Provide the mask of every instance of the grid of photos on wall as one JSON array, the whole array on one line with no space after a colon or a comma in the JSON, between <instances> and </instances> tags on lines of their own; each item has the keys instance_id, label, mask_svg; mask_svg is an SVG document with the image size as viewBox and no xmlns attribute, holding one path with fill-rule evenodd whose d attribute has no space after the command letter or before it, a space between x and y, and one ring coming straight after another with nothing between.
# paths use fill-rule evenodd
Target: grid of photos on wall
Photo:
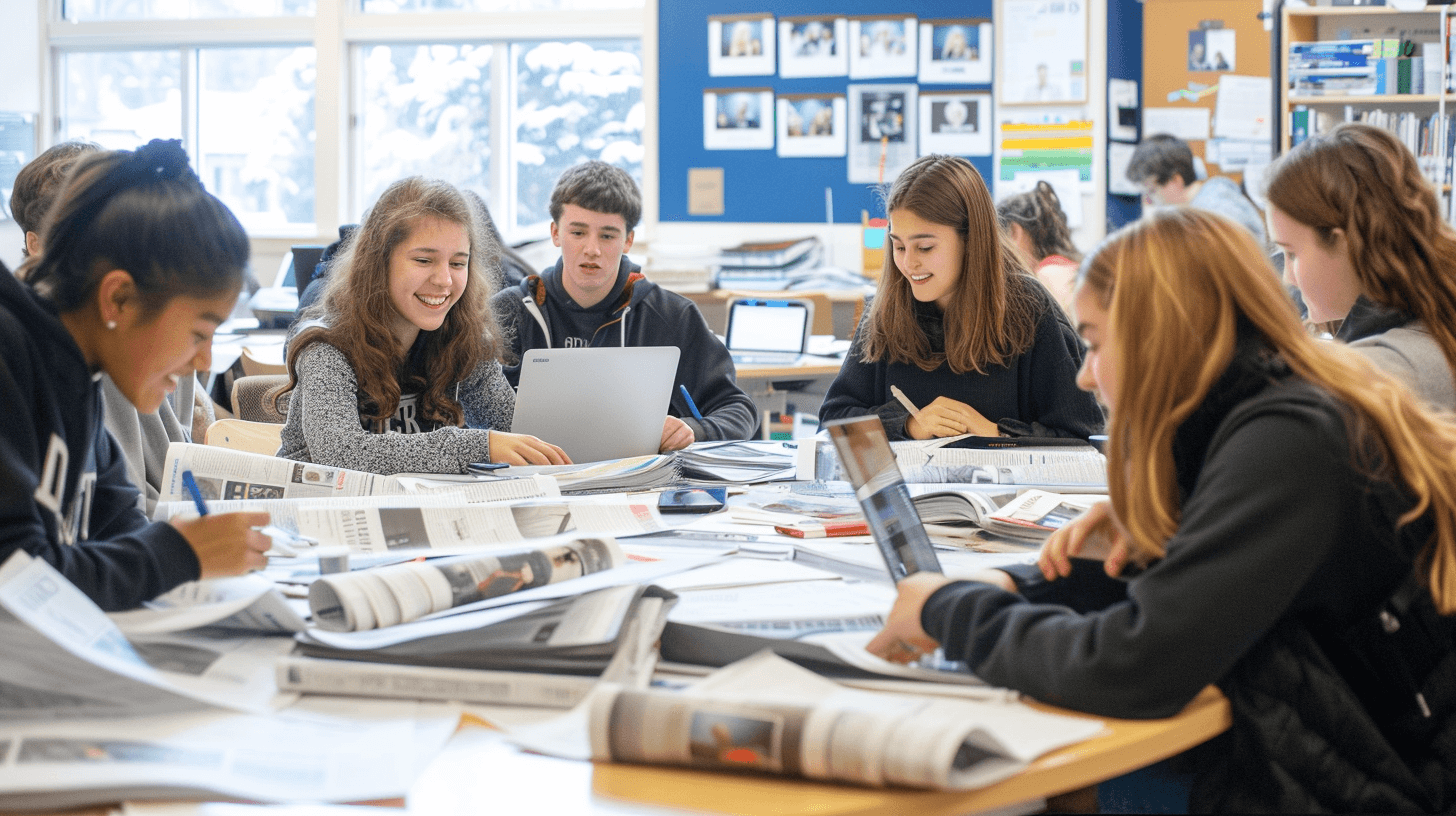
<instances>
[{"instance_id":1,"label":"grid of photos on wall","mask_svg":"<svg viewBox=\"0 0 1456 816\"><path fill-rule=\"evenodd\" d=\"M920 20L905 15L847 16L831 14L781 17L762 13L708 17L709 76L718 77L765 77L765 84L703 89L705 150L776 150L779 157L845 157L849 183L877 183L895 176L918 156L933 152L982 157L992 153L991 92L956 86L990 85L992 78L992 22L981 18ZM845 92L796 93L791 79L845 77Z\"/></svg>"}]
</instances>

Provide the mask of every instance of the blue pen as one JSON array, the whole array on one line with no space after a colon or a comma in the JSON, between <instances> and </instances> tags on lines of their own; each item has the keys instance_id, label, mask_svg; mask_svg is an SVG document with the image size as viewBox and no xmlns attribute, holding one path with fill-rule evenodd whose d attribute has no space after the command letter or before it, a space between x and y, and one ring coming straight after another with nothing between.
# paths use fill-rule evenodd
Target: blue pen
<instances>
[{"instance_id":1,"label":"blue pen","mask_svg":"<svg viewBox=\"0 0 1456 816\"><path fill-rule=\"evenodd\" d=\"M685 385L679 385L680 391L684 398L694 418L701 422L705 419L699 410Z\"/></svg>"},{"instance_id":2,"label":"blue pen","mask_svg":"<svg viewBox=\"0 0 1456 816\"><path fill-rule=\"evenodd\" d=\"M192 471L186 469L182 474L182 480L184 485L195 504L199 515L206 516L209 511Z\"/></svg>"},{"instance_id":3,"label":"blue pen","mask_svg":"<svg viewBox=\"0 0 1456 816\"><path fill-rule=\"evenodd\" d=\"M317 540L271 525L256 529L273 539L270 554L274 553L289 556L297 556L297 551L279 538L290 539L295 542L305 544L316 544ZM208 516L209 510L192 471L187 470L182 472L182 482L193 500L200 516Z\"/></svg>"}]
</instances>

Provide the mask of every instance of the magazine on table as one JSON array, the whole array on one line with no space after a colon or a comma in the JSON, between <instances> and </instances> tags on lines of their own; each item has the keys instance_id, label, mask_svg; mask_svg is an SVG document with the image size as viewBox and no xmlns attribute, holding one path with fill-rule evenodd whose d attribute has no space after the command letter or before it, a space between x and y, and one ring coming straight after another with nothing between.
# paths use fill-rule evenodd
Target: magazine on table
<instances>
[{"instance_id":1,"label":"magazine on table","mask_svg":"<svg viewBox=\"0 0 1456 816\"><path fill-rule=\"evenodd\" d=\"M401 624L388 630L345 632L311 629L296 636L300 652L304 656L454 668L600 674L616 652L647 599L649 609L672 597L671 593L632 583L554 599L488 608L446 617Z\"/></svg>"},{"instance_id":2,"label":"magazine on table","mask_svg":"<svg viewBox=\"0 0 1456 816\"><path fill-rule=\"evenodd\" d=\"M309 603L315 625L332 631L355 631L388 627L491 598L612 569L626 560L615 540L608 538L563 539L529 549L495 550L468 555L412 561L347 572L323 575L309 587Z\"/></svg>"},{"instance_id":3,"label":"magazine on table","mask_svg":"<svg viewBox=\"0 0 1456 816\"><path fill-rule=\"evenodd\" d=\"M320 694L471 702L495 705L515 705L567 709L579 703L600 679L632 687L647 687L657 663L657 644L672 600L670 595L625 585L581 602L573 599L563 603L560 622L533 630L537 639L555 639L563 624L576 630L571 643L564 640L532 656L523 654L506 635L532 634L530 626L512 625L507 632L486 632L493 640L484 647L518 652L508 662L517 667L549 655L558 667L570 649L573 665L567 670L549 672L530 668L488 669L373 661L359 649L347 656L322 657L294 655L277 661L277 684L282 690ZM602 654L591 653L591 638L612 645L610 660L597 676ZM546 615L533 615L522 621L533 625L550 619ZM397 648L390 659L409 659ZM313 648L312 654L324 654L322 648Z\"/></svg>"},{"instance_id":4,"label":"magazine on table","mask_svg":"<svg viewBox=\"0 0 1456 816\"><path fill-rule=\"evenodd\" d=\"M848 688L765 652L727 667L682 690L628 689L604 682L584 701L585 740L567 728L514 728L510 739L525 747L550 754L607 761L687 766L703 769L772 774L865 785L960 790L986 786L1016 774L1043 753L1093 737L1105 727L1099 719L1041 712L1021 703L867 691Z\"/></svg>"}]
</instances>

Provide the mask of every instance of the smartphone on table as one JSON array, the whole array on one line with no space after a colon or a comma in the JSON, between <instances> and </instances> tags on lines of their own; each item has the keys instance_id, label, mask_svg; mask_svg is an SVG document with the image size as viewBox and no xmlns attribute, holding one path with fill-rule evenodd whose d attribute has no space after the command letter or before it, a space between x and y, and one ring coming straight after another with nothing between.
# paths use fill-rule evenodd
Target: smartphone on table
<instances>
[{"instance_id":1,"label":"smartphone on table","mask_svg":"<svg viewBox=\"0 0 1456 816\"><path fill-rule=\"evenodd\" d=\"M709 513L723 508L726 501L726 487L695 487L691 488L672 489L664 491L660 494L658 505L659 511L665 513Z\"/></svg>"}]
</instances>

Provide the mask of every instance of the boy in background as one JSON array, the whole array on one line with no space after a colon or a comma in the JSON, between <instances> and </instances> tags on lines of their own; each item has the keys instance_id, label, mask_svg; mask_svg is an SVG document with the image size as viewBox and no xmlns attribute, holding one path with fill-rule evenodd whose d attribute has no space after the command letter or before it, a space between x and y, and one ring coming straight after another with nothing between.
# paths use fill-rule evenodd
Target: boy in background
<instances>
[{"instance_id":1,"label":"boy in background","mask_svg":"<svg viewBox=\"0 0 1456 816\"><path fill-rule=\"evenodd\" d=\"M1162 205L1186 205L1228 217L1247 228L1263 246L1268 247L1262 214L1233 181L1220 175L1198 180L1191 148L1184 140L1168 134L1155 134L1144 139L1136 148L1129 161L1126 173L1128 179L1143 189L1145 204Z\"/></svg>"},{"instance_id":2,"label":"boy in background","mask_svg":"<svg viewBox=\"0 0 1456 816\"><path fill-rule=\"evenodd\" d=\"M558 180L550 200L552 242L563 251L556 265L496 294L490 301L506 339L505 374L513 386L518 384L522 353L537 348L677 346L680 356L660 450L680 450L695 441L750 439L757 425L756 405L736 384L736 372L729 353L690 300L653 284L627 256L641 212L641 194L626 171L601 161L590 161L568 168ZM685 386L702 417L697 419L678 386Z\"/></svg>"}]
</instances>

